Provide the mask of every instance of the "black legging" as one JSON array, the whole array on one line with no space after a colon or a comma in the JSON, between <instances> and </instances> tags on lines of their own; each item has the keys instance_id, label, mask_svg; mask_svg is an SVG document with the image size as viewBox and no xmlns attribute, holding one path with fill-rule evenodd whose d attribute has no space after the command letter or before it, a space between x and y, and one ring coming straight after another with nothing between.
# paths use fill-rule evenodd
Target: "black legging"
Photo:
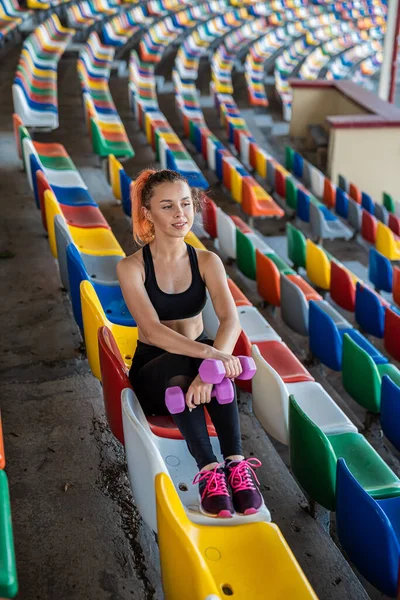
<instances>
[{"instance_id":1,"label":"black legging","mask_svg":"<svg viewBox=\"0 0 400 600\"><path fill-rule=\"evenodd\" d=\"M197 375L201 360L167 352L160 348L139 342L133 359L129 377L139 401L146 415L169 415L165 402L165 392L168 387L179 384L185 393L190 384ZM199 469L210 463L217 461L212 448L207 428L204 410L204 405L200 405L190 412L186 405L184 412L173 415L175 422L186 441L190 452L196 461ZM212 422L217 433L223 457L243 454L241 440L238 409L235 390L235 396L232 403L220 405L214 397L206 406ZM203 332L196 341L210 345L214 344Z\"/></svg>"}]
</instances>

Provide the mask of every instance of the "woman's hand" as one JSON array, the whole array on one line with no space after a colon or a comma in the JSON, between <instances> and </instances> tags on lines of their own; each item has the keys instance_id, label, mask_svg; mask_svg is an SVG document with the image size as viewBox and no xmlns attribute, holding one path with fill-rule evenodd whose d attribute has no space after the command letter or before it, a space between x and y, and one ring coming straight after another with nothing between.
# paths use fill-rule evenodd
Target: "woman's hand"
<instances>
[{"instance_id":1,"label":"woman's hand","mask_svg":"<svg viewBox=\"0 0 400 600\"><path fill-rule=\"evenodd\" d=\"M212 352L210 358L222 361L224 366L227 378L234 379L239 376L242 372L242 367L239 358L229 354L220 351L213 347Z\"/></svg>"},{"instance_id":2,"label":"woman's hand","mask_svg":"<svg viewBox=\"0 0 400 600\"><path fill-rule=\"evenodd\" d=\"M190 410L194 409L201 404L205 404L211 402L211 395L213 384L203 383L199 375L193 380L186 394L186 404Z\"/></svg>"}]
</instances>

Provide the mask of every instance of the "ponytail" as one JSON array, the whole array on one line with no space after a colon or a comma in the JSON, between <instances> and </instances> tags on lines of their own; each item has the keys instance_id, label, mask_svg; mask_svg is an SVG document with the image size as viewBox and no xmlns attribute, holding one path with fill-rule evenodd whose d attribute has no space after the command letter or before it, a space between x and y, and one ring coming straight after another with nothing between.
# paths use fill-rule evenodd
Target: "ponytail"
<instances>
[{"instance_id":1,"label":"ponytail","mask_svg":"<svg viewBox=\"0 0 400 600\"><path fill-rule=\"evenodd\" d=\"M133 235L136 243L143 245L148 243L154 239L154 228L153 223L146 218L143 209L145 205L143 201L144 197L143 191L149 179L156 171L152 169L147 169L142 171L133 183L131 194L132 210Z\"/></svg>"}]
</instances>

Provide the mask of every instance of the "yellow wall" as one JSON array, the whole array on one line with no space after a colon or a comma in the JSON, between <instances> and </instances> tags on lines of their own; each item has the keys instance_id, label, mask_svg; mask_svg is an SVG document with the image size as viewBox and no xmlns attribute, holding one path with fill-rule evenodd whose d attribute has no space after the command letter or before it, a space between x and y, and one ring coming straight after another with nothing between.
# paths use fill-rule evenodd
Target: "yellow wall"
<instances>
[{"instance_id":1,"label":"yellow wall","mask_svg":"<svg viewBox=\"0 0 400 600\"><path fill-rule=\"evenodd\" d=\"M330 136L328 167L328 174L333 182L337 183L338 173L355 183L361 190L370 194L374 201L382 202L382 195L383 191L390 193L396 199L400 199L400 127L390 128L356 128L350 129L332 128Z\"/></svg>"},{"instance_id":2,"label":"yellow wall","mask_svg":"<svg viewBox=\"0 0 400 600\"><path fill-rule=\"evenodd\" d=\"M319 124L329 130L329 127L325 120L327 116L362 114L368 114L367 110L352 101L338 91L334 88L307 88L295 87L291 89L293 93L292 108L292 115L290 125L290 137L306 138L308 134L308 126L311 124Z\"/></svg>"}]
</instances>

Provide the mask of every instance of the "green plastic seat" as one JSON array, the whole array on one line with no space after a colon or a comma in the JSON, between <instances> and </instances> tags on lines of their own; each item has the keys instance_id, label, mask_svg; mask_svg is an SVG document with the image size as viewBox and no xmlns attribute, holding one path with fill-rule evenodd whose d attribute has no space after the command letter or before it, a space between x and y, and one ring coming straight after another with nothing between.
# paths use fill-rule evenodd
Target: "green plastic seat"
<instances>
[{"instance_id":1,"label":"green plastic seat","mask_svg":"<svg viewBox=\"0 0 400 600\"><path fill-rule=\"evenodd\" d=\"M380 364L376 364L369 354L358 345L349 335L345 334L343 340L343 349L342 380L345 389L356 402L371 412L376 413L380 413L381 395L381 380L384 375L388 375L396 385L400 386L400 371L396 366L390 363Z\"/></svg>"},{"instance_id":2,"label":"green plastic seat","mask_svg":"<svg viewBox=\"0 0 400 600\"><path fill-rule=\"evenodd\" d=\"M297 203L298 189L297 185L295 181L292 177L286 177L286 195L285 197L288 207L294 210L297 210Z\"/></svg>"},{"instance_id":3,"label":"green plastic seat","mask_svg":"<svg viewBox=\"0 0 400 600\"><path fill-rule=\"evenodd\" d=\"M42 164L46 168L57 170L77 170L73 162L69 157L61 156L52 156L40 155L40 159Z\"/></svg>"},{"instance_id":4,"label":"green plastic seat","mask_svg":"<svg viewBox=\"0 0 400 600\"><path fill-rule=\"evenodd\" d=\"M286 275L295 274L295 271L288 266L285 261L281 258L275 253L269 253L265 255L275 264L278 269L280 273L282 273Z\"/></svg>"},{"instance_id":5,"label":"green plastic seat","mask_svg":"<svg viewBox=\"0 0 400 600\"><path fill-rule=\"evenodd\" d=\"M103 136L95 120L92 117L91 121L92 143L94 153L103 158L105 158L112 154L116 157L133 157L134 153L133 149L129 142L122 141L120 142L107 141Z\"/></svg>"},{"instance_id":6,"label":"green plastic seat","mask_svg":"<svg viewBox=\"0 0 400 600\"><path fill-rule=\"evenodd\" d=\"M394 213L395 211L395 204L393 199L391 195L385 192L383 194L383 204L384 206L389 212Z\"/></svg>"},{"instance_id":7,"label":"green plastic seat","mask_svg":"<svg viewBox=\"0 0 400 600\"><path fill-rule=\"evenodd\" d=\"M288 171L292 172L293 170L294 155L294 151L290 146L286 146L285 149L285 166Z\"/></svg>"},{"instance_id":8,"label":"green plastic seat","mask_svg":"<svg viewBox=\"0 0 400 600\"><path fill-rule=\"evenodd\" d=\"M10 502L7 475L4 471L0 471L0 598L11 598L15 597L18 591L16 564L12 527Z\"/></svg>"},{"instance_id":9,"label":"green plastic seat","mask_svg":"<svg viewBox=\"0 0 400 600\"><path fill-rule=\"evenodd\" d=\"M351 432L327 435L304 413L297 403L294 396L290 394L289 421L290 458L292 472L300 485L308 495L312 499L331 511L335 511L336 477L337 459L344 458L351 472L363 488L376 499L388 498L400 496L400 480L369 443L363 435Z\"/></svg>"},{"instance_id":10,"label":"green plastic seat","mask_svg":"<svg viewBox=\"0 0 400 600\"><path fill-rule=\"evenodd\" d=\"M293 264L295 268L301 267L306 268L306 239L303 233L299 230L289 223L287 223L286 227L288 250L288 255Z\"/></svg>"},{"instance_id":11,"label":"green plastic seat","mask_svg":"<svg viewBox=\"0 0 400 600\"><path fill-rule=\"evenodd\" d=\"M256 258L255 249L250 239L237 228L236 229L237 262L238 268L244 275L253 280L256 280Z\"/></svg>"}]
</instances>

